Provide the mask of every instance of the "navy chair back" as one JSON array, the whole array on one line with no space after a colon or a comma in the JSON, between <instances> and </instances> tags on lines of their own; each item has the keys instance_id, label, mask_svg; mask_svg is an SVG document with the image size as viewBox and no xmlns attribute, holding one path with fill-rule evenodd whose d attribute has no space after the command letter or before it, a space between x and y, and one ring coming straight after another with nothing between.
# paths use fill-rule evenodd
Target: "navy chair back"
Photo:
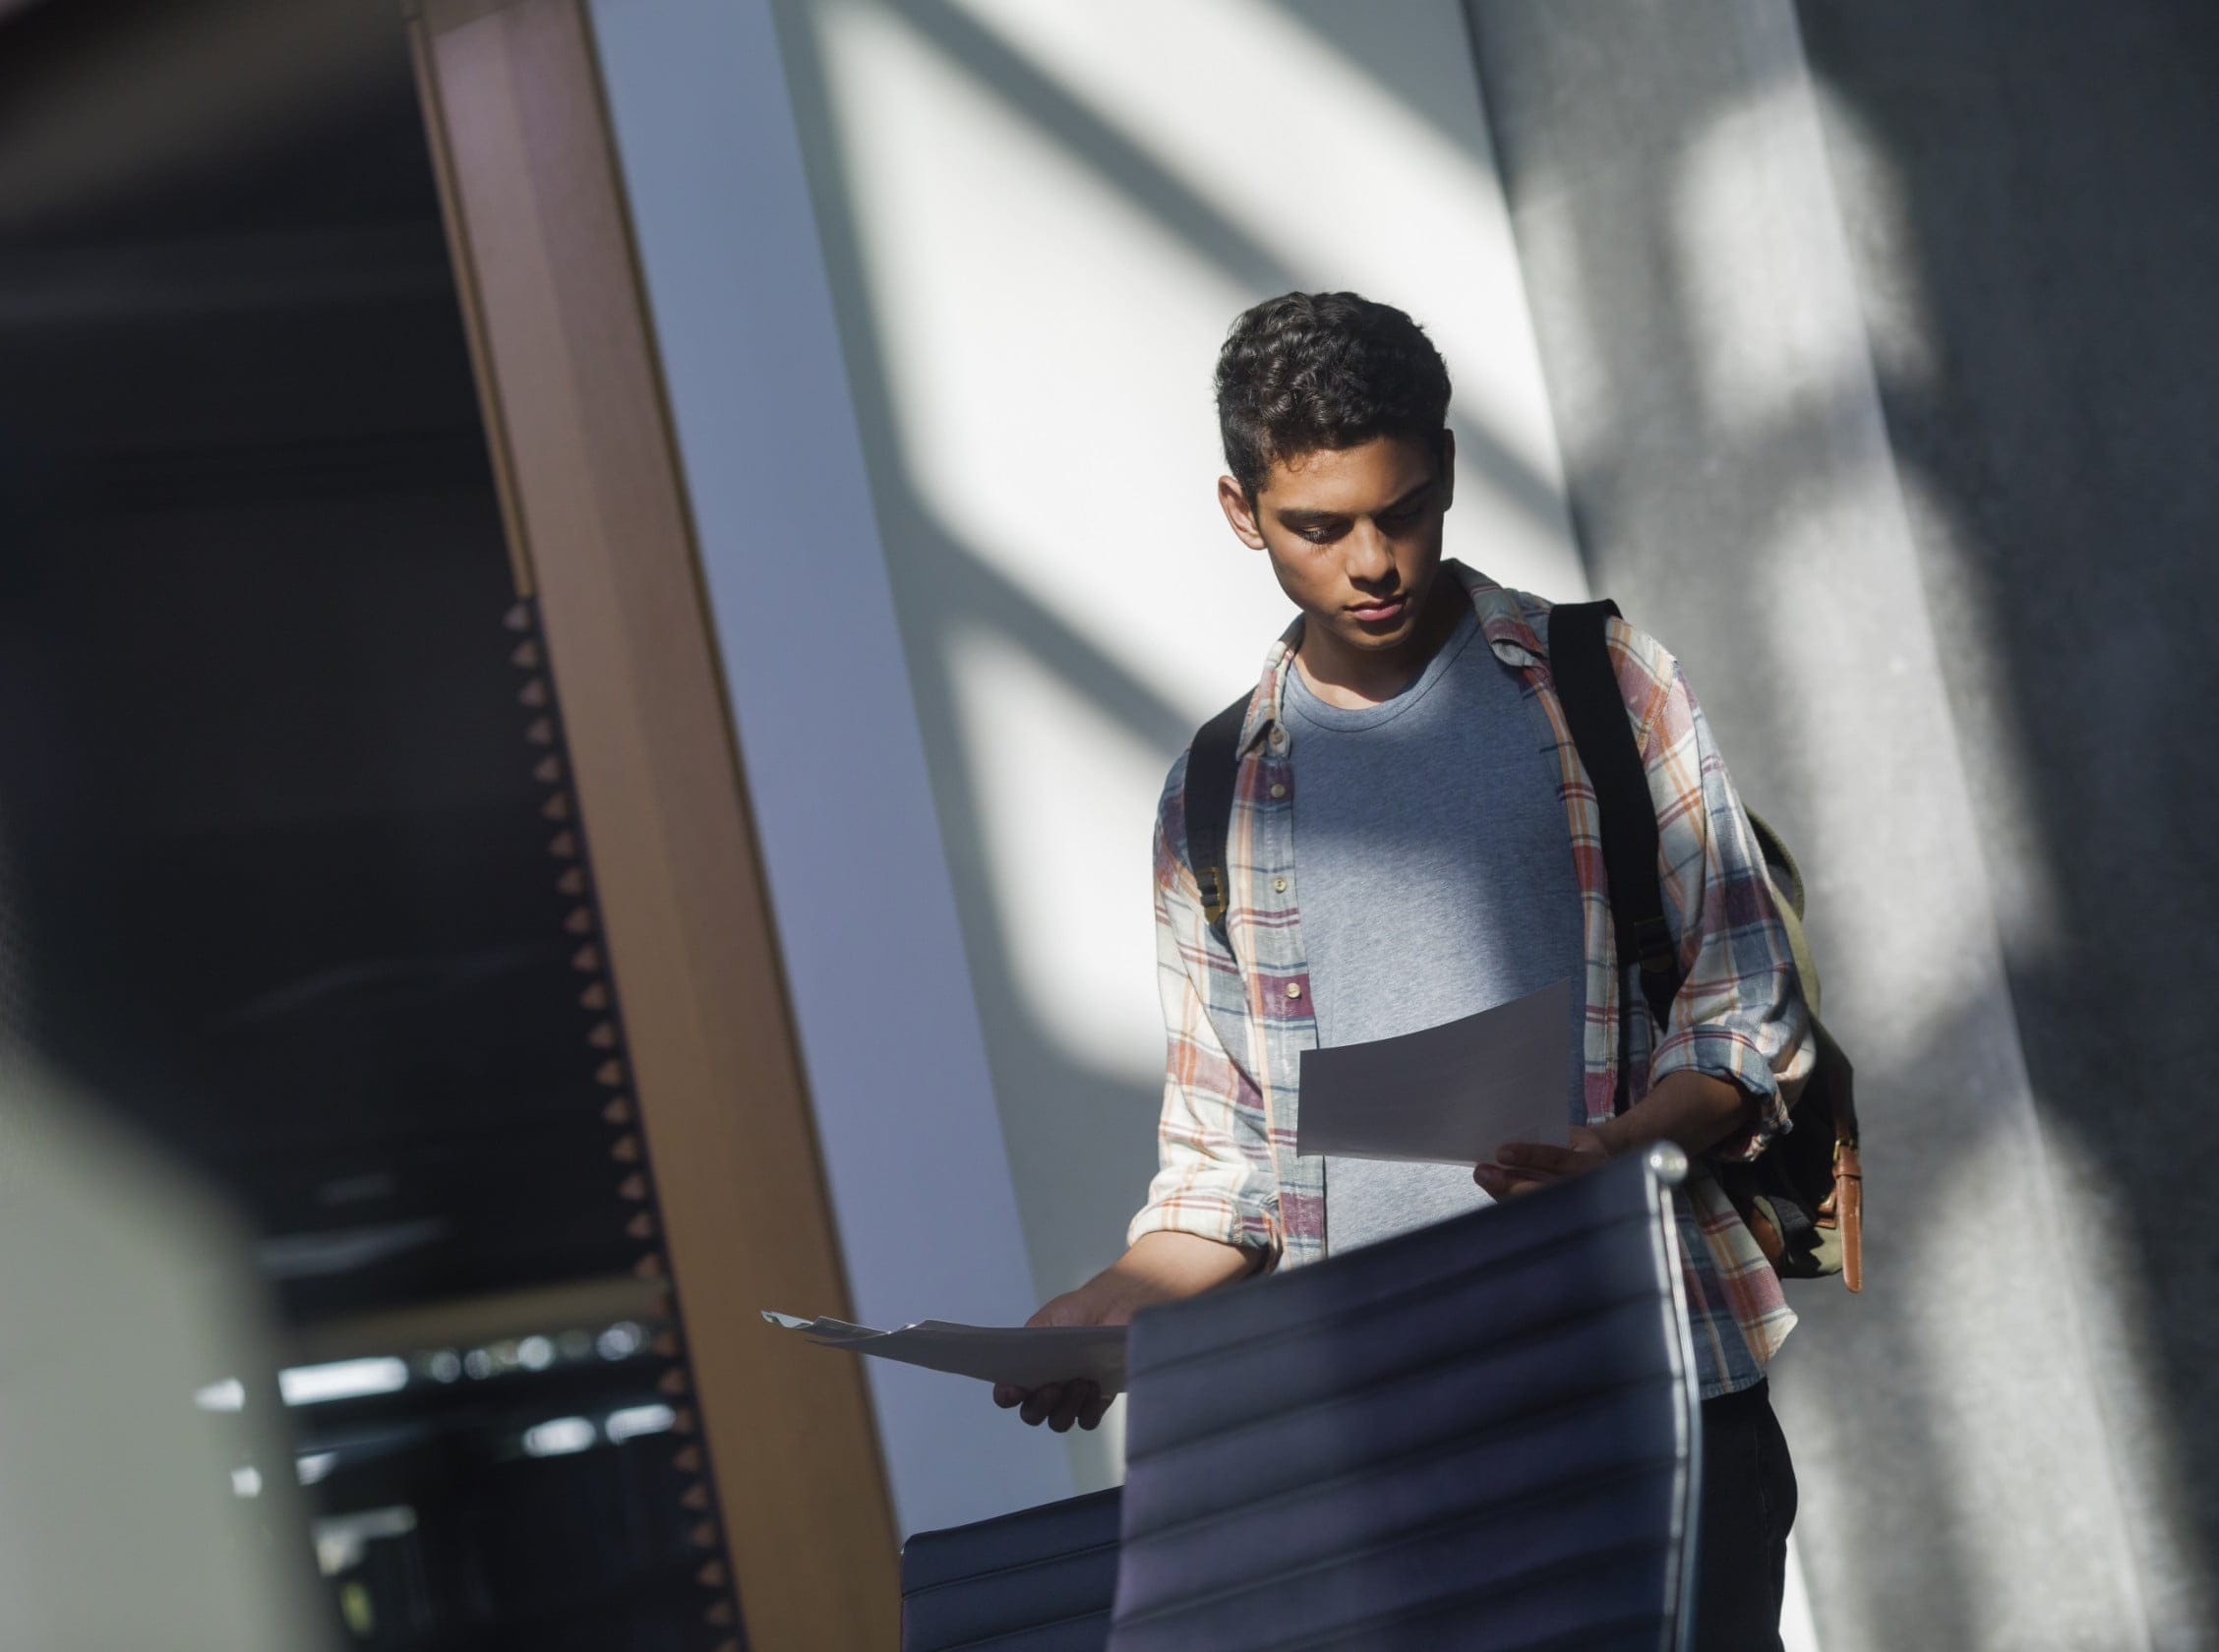
<instances>
[{"instance_id":1,"label":"navy chair back","mask_svg":"<svg viewBox=\"0 0 2219 1652\"><path fill-rule=\"evenodd\" d=\"M955 1652L959 1648L990 1646L991 1652L1103 1652L1117 1564L1119 1492L1112 1489L960 1527L917 1534L902 1548L902 1652Z\"/></svg>"},{"instance_id":2,"label":"navy chair back","mask_svg":"<svg viewBox=\"0 0 2219 1652\"><path fill-rule=\"evenodd\" d=\"M1613 1162L1580 1179L1295 1270L1142 1313L1134 1323L1128 1361L1127 1473L1110 1652L1298 1652L1453 1647L1465 1652L1670 1648L1687 1644L1701 1418L1668 1194L1686 1159L1669 1148Z\"/></svg>"}]
</instances>

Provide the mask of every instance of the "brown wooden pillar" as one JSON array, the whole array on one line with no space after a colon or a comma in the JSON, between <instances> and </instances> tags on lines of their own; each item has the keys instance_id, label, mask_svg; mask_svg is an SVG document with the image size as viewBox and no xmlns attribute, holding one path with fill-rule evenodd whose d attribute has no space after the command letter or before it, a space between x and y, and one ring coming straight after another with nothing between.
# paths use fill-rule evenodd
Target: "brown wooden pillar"
<instances>
[{"instance_id":1,"label":"brown wooden pillar","mask_svg":"<svg viewBox=\"0 0 2219 1652\"><path fill-rule=\"evenodd\" d=\"M750 1645L763 1650L892 1647L898 1635L895 1530L860 1371L771 1330L757 1317L766 1306L845 1314L846 1292L741 770L582 0L408 0L416 62L520 590L535 597L566 723L573 785L627 1034L627 1057L665 1227L718 1503Z\"/></svg>"}]
</instances>

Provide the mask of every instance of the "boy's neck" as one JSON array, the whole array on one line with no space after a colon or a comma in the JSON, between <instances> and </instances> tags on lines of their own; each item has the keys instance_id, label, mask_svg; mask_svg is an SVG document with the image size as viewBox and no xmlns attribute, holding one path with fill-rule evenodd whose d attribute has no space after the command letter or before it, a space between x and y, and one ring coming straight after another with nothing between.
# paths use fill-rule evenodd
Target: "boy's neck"
<instances>
[{"instance_id":1,"label":"boy's neck","mask_svg":"<svg viewBox=\"0 0 2219 1652\"><path fill-rule=\"evenodd\" d=\"M1324 703L1344 709L1364 709L1388 701L1414 681L1454 632L1469 600L1460 582L1445 572L1433 581L1419 624L1400 647L1386 653L1348 649L1321 626L1306 625L1293 662L1306 686Z\"/></svg>"}]
</instances>

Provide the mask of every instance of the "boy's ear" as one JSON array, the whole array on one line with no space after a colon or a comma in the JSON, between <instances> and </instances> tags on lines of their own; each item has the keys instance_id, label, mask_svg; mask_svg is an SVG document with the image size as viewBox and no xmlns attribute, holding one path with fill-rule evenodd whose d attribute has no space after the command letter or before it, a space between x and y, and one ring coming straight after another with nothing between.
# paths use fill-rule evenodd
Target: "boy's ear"
<instances>
[{"instance_id":1,"label":"boy's ear","mask_svg":"<svg viewBox=\"0 0 2219 1652\"><path fill-rule=\"evenodd\" d=\"M1257 523L1255 506L1237 481L1229 475L1219 477L1217 487L1218 500L1229 523L1237 538L1252 550L1265 550L1266 543Z\"/></svg>"},{"instance_id":2,"label":"boy's ear","mask_svg":"<svg viewBox=\"0 0 2219 1652\"><path fill-rule=\"evenodd\" d=\"M1441 506L1445 511L1453 502L1455 482L1455 441L1452 429L1444 428L1440 438L1440 451L1438 463L1439 493Z\"/></svg>"}]
</instances>

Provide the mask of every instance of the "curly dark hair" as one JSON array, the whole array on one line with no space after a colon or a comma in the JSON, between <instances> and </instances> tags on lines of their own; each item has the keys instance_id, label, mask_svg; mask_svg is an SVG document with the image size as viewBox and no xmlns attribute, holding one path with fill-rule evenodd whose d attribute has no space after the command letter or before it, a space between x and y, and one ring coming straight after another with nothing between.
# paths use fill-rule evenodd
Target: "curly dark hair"
<instances>
[{"instance_id":1,"label":"curly dark hair","mask_svg":"<svg viewBox=\"0 0 2219 1652\"><path fill-rule=\"evenodd\" d=\"M1220 353L1214 378L1226 465L1253 502L1275 462L1317 450L1351 447L1383 435L1403 436L1432 446L1445 426L1451 385L1445 362L1419 325L1405 312L1350 292L1288 293L1257 304L1234 320Z\"/></svg>"}]
</instances>

